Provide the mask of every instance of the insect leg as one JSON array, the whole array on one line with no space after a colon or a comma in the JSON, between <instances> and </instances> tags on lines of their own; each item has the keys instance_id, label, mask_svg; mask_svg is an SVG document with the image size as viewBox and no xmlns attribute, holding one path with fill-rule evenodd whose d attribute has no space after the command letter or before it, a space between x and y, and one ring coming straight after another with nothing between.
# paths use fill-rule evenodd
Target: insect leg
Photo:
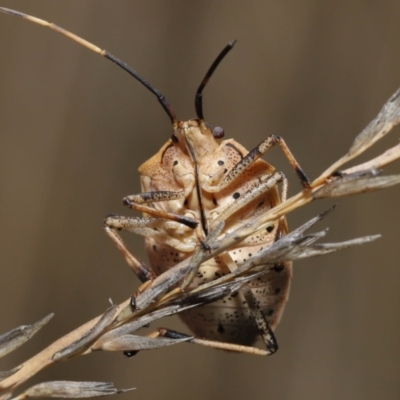
<instances>
[{"instance_id":1,"label":"insect leg","mask_svg":"<svg viewBox=\"0 0 400 400\"><path fill-rule=\"evenodd\" d=\"M123 203L130 208L153 216L167 219L181 223L193 229L198 226L198 221L191 218L174 213L164 211L144 205L144 204L148 203L168 201L183 199L186 196L184 191L175 192L173 191L154 191L152 192L145 192L128 196L123 199Z\"/></svg>"},{"instance_id":2,"label":"insect leg","mask_svg":"<svg viewBox=\"0 0 400 400\"><path fill-rule=\"evenodd\" d=\"M278 350L278 344L274 334L264 314L258 304L255 296L249 286L246 284L240 289L240 293L243 295L256 324L259 330L261 336L266 347L268 354L266 355L271 355ZM233 271L238 268L236 264L233 260L229 253L225 252L220 257L232 272Z\"/></svg>"},{"instance_id":3,"label":"insect leg","mask_svg":"<svg viewBox=\"0 0 400 400\"><path fill-rule=\"evenodd\" d=\"M278 350L278 344L275 336L270 325L261 309L257 303L255 296L252 291L248 285L244 285L240 292L245 299L250 311L259 330L262 339L265 345L269 355L271 355Z\"/></svg>"},{"instance_id":4,"label":"insect leg","mask_svg":"<svg viewBox=\"0 0 400 400\"><path fill-rule=\"evenodd\" d=\"M274 145L278 144L283 152L289 163L297 175L304 189L310 189L310 182L284 141L280 136L271 135L266 139L264 140L252 150L240 161L234 166L222 180L218 186L218 191L224 188L241 176L243 172L255 162L259 158L269 150Z\"/></svg>"},{"instance_id":5,"label":"insect leg","mask_svg":"<svg viewBox=\"0 0 400 400\"><path fill-rule=\"evenodd\" d=\"M259 185L254 188L249 190L242 195L237 199L218 215L218 217L212 222L214 223L218 221L225 221L232 215L247 205L257 197L265 193L279 183L283 181L283 188L282 193L284 197L286 197L287 189L287 180L285 176L282 172L276 172L266 177L262 177Z\"/></svg>"},{"instance_id":6,"label":"insect leg","mask_svg":"<svg viewBox=\"0 0 400 400\"><path fill-rule=\"evenodd\" d=\"M110 216L105 219L105 230L109 237L112 239L130 267L142 282L154 279L156 276L153 271L127 249L125 244L118 233L121 229L148 237L158 238L158 239L172 247L177 248L182 247L182 243L176 239L167 234L165 230L171 222L167 220L156 218L132 217L114 216Z\"/></svg>"},{"instance_id":7,"label":"insect leg","mask_svg":"<svg viewBox=\"0 0 400 400\"><path fill-rule=\"evenodd\" d=\"M270 352L255 347L236 344L216 341L197 338L193 337L192 339L188 340L188 342L205 346L224 350L237 352L242 353L246 353L265 356L270 354ZM188 337L189 336L175 331L164 328L159 328L156 332L152 334L152 337L163 337L179 339Z\"/></svg>"},{"instance_id":8,"label":"insect leg","mask_svg":"<svg viewBox=\"0 0 400 400\"><path fill-rule=\"evenodd\" d=\"M112 222L110 221L110 217L107 217L105 221L105 230L107 234L115 244L118 249L122 254L127 263L142 283L152 280L156 277L155 273L144 263L140 259L135 256L127 249L125 244L120 236L117 232L118 228L114 228Z\"/></svg>"}]
</instances>

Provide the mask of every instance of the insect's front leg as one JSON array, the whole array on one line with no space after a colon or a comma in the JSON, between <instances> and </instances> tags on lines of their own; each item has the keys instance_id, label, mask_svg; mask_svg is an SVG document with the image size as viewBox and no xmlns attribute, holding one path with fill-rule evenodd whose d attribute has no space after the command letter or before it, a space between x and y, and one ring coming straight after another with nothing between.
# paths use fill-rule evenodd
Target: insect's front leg
<instances>
[{"instance_id":1,"label":"insect's front leg","mask_svg":"<svg viewBox=\"0 0 400 400\"><path fill-rule=\"evenodd\" d=\"M145 205L145 204L150 203L163 202L167 201L180 200L185 198L185 191L159 191L145 192L128 196L123 199L123 203L130 208L150 215L155 217L159 217L180 223L194 229L198 226L198 221L192 218L175 213L165 211Z\"/></svg>"}]
</instances>

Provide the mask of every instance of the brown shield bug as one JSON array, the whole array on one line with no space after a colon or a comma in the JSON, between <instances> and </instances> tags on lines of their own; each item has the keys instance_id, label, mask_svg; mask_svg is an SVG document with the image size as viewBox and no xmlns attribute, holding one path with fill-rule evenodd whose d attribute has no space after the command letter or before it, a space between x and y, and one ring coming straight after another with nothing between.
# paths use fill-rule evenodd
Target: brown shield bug
<instances>
[{"instance_id":1,"label":"brown shield bug","mask_svg":"<svg viewBox=\"0 0 400 400\"><path fill-rule=\"evenodd\" d=\"M172 122L172 136L154 156L139 167L143 193L127 196L123 203L130 208L144 213L143 217L109 216L105 221L106 232L116 244L129 265L142 282L150 281L158 275L192 255L198 246L204 246L209 233L223 220L224 225L220 237L234 231L244 221L262 214L286 199L288 185L285 176L271 165L259 158L273 146L278 144L306 190L311 185L282 138L275 136L269 136L250 151L232 139L224 139L224 130L219 127L212 127L205 122L202 104L202 92L220 62L232 48L235 42L229 43L216 58L207 72L196 92L195 99L196 118L186 121L178 120L173 109L163 95L130 67L110 53L53 24L19 12L2 8L2 12L8 13L51 28L110 60L126 71L155 95ZM251 346L261 334L268 350L259 354L270 354L276 351L277 345L273 332L281 317L288 295L292 270L291 262L282 262L235 293L215 302L184 312L180 316L196 336L212 341L221 342L219 347L229 350L241 351L244 346ZM187 277L181 285L182 289L191 288L226 274L287 233L286 220L282 217L262 232L255 232L238 245L203 263ZM149 268L127 249L119 234L120 229L144 235L150 263ZM281 195L277 187L281 182L282 186ZM175 335L167 330L164 335Z\"/></svg>"}]
</instances>

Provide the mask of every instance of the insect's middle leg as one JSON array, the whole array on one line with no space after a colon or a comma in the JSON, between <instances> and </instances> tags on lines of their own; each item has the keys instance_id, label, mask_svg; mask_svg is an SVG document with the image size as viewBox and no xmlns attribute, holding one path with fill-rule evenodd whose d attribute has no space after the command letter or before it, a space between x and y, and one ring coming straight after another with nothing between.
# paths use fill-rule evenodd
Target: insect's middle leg
<instances>
[{"instance_id":1,"label":"insect's middle leg","mask_svg":"<svg viewBox=\"0 0 400 400\"><path fill-rule=\"evenodd\" d=\"M154 279L156 276L154 272L128 250L124 242L118 232L122 230L153 238L171 247L185 251L194 249L190 248L185 248L191 245L186 245L179 240L167 234L167 229L172 227L169 225L177 223L171 221L159 218L134 217L114 216L110 216L105 219L105 231L115 244L125 259L127 263L142 282ZM183 229L191 229L184 226Z\"/></svg>"},{"instance_id":2,"label":"insect's middle leg","mask_svg":"<svg viewBox=\"0 0 400 400\"><path fill-rule=\"evenodd\" d=\"M180 215L176 213L166 212L162 210L148 206L145 204L157 202L180 200L184 198L184 191L175 192L169 191L156 191L152 192L146 192L128 196L123 201L129 208L149 214L154 218L138 217L110 216L105 219L105 230L107 234L114 242L128 264L142 282L154 279L156 275L148 266L130 252L127 248L118 231L124 230L138 234L147 237L153 237L174 248L176 248L182 245L179 241L165 233L170 224L179 223L189 228L186 229L193 229L197 227L198 222L192 218Z\"/></svg>"},{"instance_id":3,"label":"insect's middle leg","mask_svg":"<svg viewBox=\"0 0 400 400\"><path fill-rule=\"evenodd\" d=\"M127 248L124 242L121 237L116 231L124 229L120 226L123 225L124 217L110 216L105 219L104 225L105 231L114 243L123 256L129 266L142 283L155 279L156 275L148 266L137 257L132 254Z\"/></svg>"}]
</instances>

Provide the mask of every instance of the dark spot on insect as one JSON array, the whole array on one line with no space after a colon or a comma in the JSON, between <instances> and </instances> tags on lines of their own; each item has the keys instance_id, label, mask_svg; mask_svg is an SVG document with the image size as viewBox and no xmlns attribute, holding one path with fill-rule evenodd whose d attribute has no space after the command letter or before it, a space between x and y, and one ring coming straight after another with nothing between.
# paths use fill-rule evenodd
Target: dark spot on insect
<instances>
[{"instance_id":1,"label":"dark spot on insect","mask_svg":"<svg viewBox=\"0 0 400 400\"><path fill-rule=\"evenodd\" d=\"M118 226L117 231L122 231L122 229L123 228L119 227Z\"/></svg>"},{"instance_id":2,"label":"dark spot on insect","mask_svg":"<svg viewBox=\"0 0 400 400\"><path fill-rule=\"evenodd\" d=\"M223 138L224 136L224 129L221 127L216 126L216 127L213 128L212 131L214 138L219 139Z\"/></svg>"},{"instance_id":3,"label":"dark spot on insect","mask_svg":"<svg viewBox=\"0 0 400 400\"><path fill-rule=\"evenodd\" d=\"M264 203L264 201L260 202L257 206L257 208L261 207Z\"/></svg>"},{"instance_id":4,"label":"dark spot on insect","mask_svg":"<svg viewBox=\"0 0 400 400\"><path fill-rule=\"evenodd\" d=\"M158 228L154 227L156 228L153 228L154 231L158 231Z\"/></svg>"},{"instance_id":5,"label":"dark spot on insect","mask_svg":"<svg viewBox=\"0 0 400 400\"><path fill-rule=\"evenodd\" d=\"M137 350L134 350L130 351L124 351L123 353L126 357L130 358L136 355L138 352Z\"/></svg>"},{"instance_id":6,"label":"dark spot on insect","mask_svg":"<svg viewBox=\"0 0 400 400\"><path fill-rule=\"evenodd\" d=\"M235 192L232 197L235 199L238 199L240 197L240 193L239 192Z\"/></svg>"},{"instance_id":7,"label":"dark spot on insect","mask_svg":"<svg viewBox=\"0 0 400 400\"><path fill-rule=\"evenodd\" d=\"M178 164L178 161L176 159L173 163L174 166Z\"/></svg>"},{"instance_id":8,"label":"dark spot on insect","mask_svg":"<svg viewBox=\"0 0 400 400\"><path fill-rule=\"evenodd\" d=\"M273 224L272 226L268 226L266 229L267 232L269 233L273 231L274 227Z\"/></svg>"},{"instance_id":9,"label":"dark spot on insect","mask_svg":"<svg viewBox=\"0 0 400 400\"><path fill-rule=\"evenodd\" d=\"M221 277L221 275L217 270L215 273L215 277L217 278Z\"/></svg>"},{"instance_id":10,"label":"dark spot on insect","mask_svg":"<svg viewBox=\"0 0 400 400\"><path fill-rule=\"evenodd\" d=\"M281 272L284 268L285 267L281 264L275 264L273 268L274 271L277 272Z\"/></svg>"},{"instance_id":11,"label":"dark spot on insect","mask_svg":"<svg viewBox=\"0 0 400 400\"><path fill-rule=\"evenodd\" d=\"M212 199L214 205L217 206L218 204L217 200L216 200L214 196Z\"/></svg>"},{"instance_id":12,"label":"dark spot on insect","mask_svg":"<svg viewBox=\"0 0 400 400\"><path fill-rule=\"evenodd\" d=\"M233 298L235 298L238 294L238 292L234 292L236 293L232 293L231 296Z\"/></svg>"},{"instance_id":13,"label":"dark spot on insect","mask_svg":"<svg viewBox=\"0 0 400 400\"><path fill-rule=\"evenodd\" d=\"M172 134L171 139L173 143L178 143L178 141L179 141L177 136L174 134Z\"/></svg>"},{"instance_id":14,"label":"dark spot on insect","mask_svg":"<svg viewBox=\"0 0 400 400\"><path fill-rule=\"evenodd\" d=\"M229 170L225 168L224 170L224 174L225 173Z\"/></svg>"},{"instance_id":15,"label":"dark spot on insect","mask_svg":"<svg viewBox=\"0 0 400 400\"><path fill-rule=\"evenodd\" d=\"M223 334L225 331L225 330L222 324L220 323L219 322L218 327L217 329L219 333Z\"/></svg>"},{"instance_id":16,"label":"dark spot on insect","mask_svg":"<svg viewBox=\"0 0 400 400\"><path fill-rule=\"evenodd\" d=\"M188 201L187 197L184 201L184 205L187 206L188 205Z\"/></svg>"},{"instance_id":17,"label":"dark spot on insect","mask_svg":"<svg viewBox=\"0 0 400 400\"><path fill-rule=\"evenodd\" d=\"M224 161L222 160L218 160L217 164L218 162L218 166L219 164L220 166L224 165Z\"/></svg>"},{"instance_id":18,"label":"dark spot on insect","mask_svg":"<svg viewBox=\"0 0 400 400\"><path fill-rule=\"evenodd\" d=\"M157 249L156 245L153 245L152 247L153 251L156 251Z\"/></svg>"},{"instance_id":19,"label":"dark spot on insect","mask_svg":"<svg viewBox=\"0 0 400 400\"><path fill-rule=\"evenodd\" d=\"M275 288L275 294L279 294L281 290L281 288Z\"/></svg>"},{"instance_id":20,"label":"dark spot on insect","mask_svg":"<svg viewBox=\"0 0 400 400\"><path fill-rule=\"evenodd\" d=\"M248 257L251 257L253 255L250 253L249 252Z\"/></svg>"},{"instance_id":21,"label":"dark spot on insect","mask_svg":"<svg viewBox=\"0 0 400 400\"><path fill-rule=\"evenodd\" d=\"M274 312L274 310L273 309L268 309L268 311L267 309L265 313L267 317L272 316L272 315Z\"/></svg>"},{"instance_id":22,"label":"dark spot on insect","mask_svg":"<svg viewBox=\"0 0 400 400\"><path fill-rule=\"evenodd\" d=\"M144 328L149 328L150 326L149 322L148 324L143 325Z\"/></svg>"}]
</instances>

